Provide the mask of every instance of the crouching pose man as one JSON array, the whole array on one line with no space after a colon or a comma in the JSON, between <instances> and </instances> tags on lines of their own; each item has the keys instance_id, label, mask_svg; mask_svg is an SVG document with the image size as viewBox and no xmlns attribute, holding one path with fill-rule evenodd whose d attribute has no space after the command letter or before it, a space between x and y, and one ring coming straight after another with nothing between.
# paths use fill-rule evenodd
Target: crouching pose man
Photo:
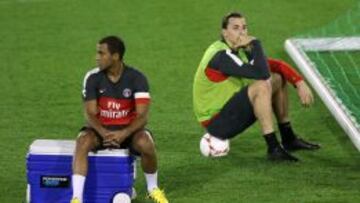
<instances>
[{"instance_id":1,"label":"crouching pose man","mask_svg":"<svg viewBox=\"0 0 360 203\"><path fill-rule=\"evenodd\" d=\"M129 148L130 152L141 157L141 166L144 172L150 199L157 203L169 203L163 191L158 188L157 175L157 161L155 148L151 133L145 127L147 122L150 100L149 88L146 77L139 71L125 64L123 58L125 51L125 47L123 41L119 38L115 36L109 36L100 40L97 46L96 60L98 67L88 72L85 77L83 90L84 108L87 125L82 128L76 142L76 148L73 160L73 197L70 203L82 203L84 185L88 168L88 152L104 148Z\"/></svg>"},{"instance_id":2,"label":"crouching pose man","mask_svg":"<svg viewBox=\"0 0 360 203\"><path fill-rule=\"evenodd\" d=\"M288 98L287 83L291 83L296 87L301 103L306 107L312 104L313 96L311 91L300 75L287 64L281 61L266 58L259 40L252 36L248 35L246 20L240 13L234 12L224 16L222 23L221 39L211 44L205 52L195 75L193 87L193 95L194 109L197 119L206 130L205 138L210 141L223 142L241 133L256 121L260 123L262 134L268 146L267 155L270 160L276 160L299 161L287 151L302 149L309 150L319 149L319 145L308 142L298 137L293 131L288 114ZM281 145L277 140L273 124L273 113L275 114L278 124L282 140ZM227 154L220 151L214 156Z\"/></svg>"}]
</instances>

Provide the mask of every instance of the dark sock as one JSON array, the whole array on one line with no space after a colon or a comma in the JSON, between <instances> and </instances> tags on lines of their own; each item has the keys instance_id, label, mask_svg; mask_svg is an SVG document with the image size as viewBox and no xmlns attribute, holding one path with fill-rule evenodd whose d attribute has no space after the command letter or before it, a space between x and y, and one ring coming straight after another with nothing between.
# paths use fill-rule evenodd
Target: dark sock
<instances>
[{"instance_id":1,"label":"dark sock","mask_svg":"<svg viewBox=\"0 0 360 203\"><path fill-rule=\"evenodd\" d=\"M270 151L271 151L275 148L279 146L279 143L274 132L267 134L264 135L264 138L267 144L269 152Z\"/></svg>"},{"instance_id":2,"label":"dark sock","mask_svg":"<svg viewBox=\"0 0 360 203\"><path fill-rule=\"evenodd\" d=\"M287 123L279 123L278 125L282 141L282 143L287 143L291 142L296 139L296 136L293 131L291 126L290 122L285 122Z\"/></svg>"}]
</instances>

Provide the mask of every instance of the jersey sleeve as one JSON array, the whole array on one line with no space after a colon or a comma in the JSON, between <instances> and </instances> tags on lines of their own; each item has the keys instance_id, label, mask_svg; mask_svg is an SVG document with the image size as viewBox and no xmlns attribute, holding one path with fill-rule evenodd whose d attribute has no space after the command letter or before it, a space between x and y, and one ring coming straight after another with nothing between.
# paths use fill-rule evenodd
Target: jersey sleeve
<instances>
[{"instance_id":1,"label":"jersey sleeve","mask_svg":"<svg viewBox=\"0 0 360 203\"><path fill-rule=\"evenodd\" d=\"M249 63L243 62L236 54L232 53L230 49L220 51L214 55L214 57L209 61L208 67L214 69L223 73L230 76L242 77L254 79L267 79L270 77L270 73L264 52L263 51L260 41L254 39L251 43L252 47L250 55L253 56Z\"/></svg>"},{"instance_id":2,"label":"jersey sleeve","mask_svg":"<svg viewBox=\"0 0 360 203\"><path fill-rule=\"evenodd\" d=\"M97 99L97 95L96 78L95 79L94 75L91 75L87 74L84 79L83 84L82 97L84 101L87 101Z\"/></svg>"},{"instance_id":3,"label":"jersey sleeve","mask_svg":"<svg viewBox=\"0 0 360 203\"><path fill-rule=\"evenodd\" d=\"M140 73L140 74L137 75L134 82L135 82L134 87L135 85L135 93L134 91L135 103L138 104L149 104L150 102L150 98L149 85L147 79L144 75Z\"/></svg>"},{"instance_id":4,"label":"jersey sleeve","mask_svg":"<svg viewBox=\"0 0 360 203\"><path fill-rule=\"evenodd\" d=\"M298 82L304 79L303 78L294 68L293 69L290 65L283 61L269 58L268 61L271 71L279 74L284 78L290 83L294 85Z\"/></svg>"}]
</instances>

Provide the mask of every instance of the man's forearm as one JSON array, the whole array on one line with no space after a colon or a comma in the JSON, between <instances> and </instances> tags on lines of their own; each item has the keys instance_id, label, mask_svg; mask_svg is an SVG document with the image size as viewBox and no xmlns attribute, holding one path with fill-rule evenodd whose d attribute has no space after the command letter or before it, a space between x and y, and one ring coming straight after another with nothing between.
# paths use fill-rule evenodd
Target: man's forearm
<instances>
[{"instance_id":1,"label":"man's forearm","mask_svg":"<svg viewBox=\"0 0 360 203\"><path fill-rule=\"evenodd\" d=\"M92 114L85 113L86 118L91 127L95 129L100 135L100 136L104 137L104 136L107 131L101 124L97 117L94 115L90 115Z\"/></svg>"},{"instance_id":2,"label":"man's forearm","mask_svg":"<svg viewBox=\"0 0 360 203\"><path fill-rule=\"evenodd\" d=\"M144 128L147 123L147 116L145 115L142 115L138 116L132 121L130 125L129 125L125 128L123 129L127 131L128 135L128 136L132 134L138 130Z\"/></svg>"},{"instance_id":3,"label":"man's forearm","mask_svg":"<svg viewBox=\"0 0 360 203\"><path fill-rule=\"evenodd\" d=\"M283 61L274 59L268 58L268 61L271 71L279 74L289 82L294 85L296 86L297 83L303 80L303 77L293 68L290 65Z\"/></svg>"},{"instance_id":4,"label":"man's forearm","mask_svg":"<svg viewBox=\"0 0 360 203\"><path fill-rule=\"evenodd\" d=\"M251 44L252 48L251 52L252 52L254 62L253 67L256 68L256 73L257 71L260 77L256 78L257 79L266 79L270 77L270 72L266 59L263 49L259 40L253 40Z\"/></svg>"}]
</instances>

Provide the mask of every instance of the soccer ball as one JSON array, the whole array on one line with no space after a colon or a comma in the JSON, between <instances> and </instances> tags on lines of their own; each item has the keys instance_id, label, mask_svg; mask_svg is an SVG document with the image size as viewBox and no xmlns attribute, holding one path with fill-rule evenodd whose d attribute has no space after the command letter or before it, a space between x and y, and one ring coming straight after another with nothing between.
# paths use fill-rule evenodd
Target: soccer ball
<instances>
[{"instance_id":1,"label":"soccer ball","mask_svg":"<svg viewBox=\"0 0 360 203\"><path fill-rule=\"evenodd\" d=\"M207 157L217 157L226 156L228 153L230 149L229 141L228 139L224 140L222 140L210 135L207 133L201 138L200 143L200 150L202 154L203 155Z\"/></svg>"},{"instance_id":2,"label":"soccer ball","mask_svg":"<svg viewBox=\"0 0 360 203\"><path fill-rule=\"evenodd\" d=\"M128 194L124 193L117 193L114 197L112 203L131 203L131 200Z\"/></svg>"}]
</instances>

